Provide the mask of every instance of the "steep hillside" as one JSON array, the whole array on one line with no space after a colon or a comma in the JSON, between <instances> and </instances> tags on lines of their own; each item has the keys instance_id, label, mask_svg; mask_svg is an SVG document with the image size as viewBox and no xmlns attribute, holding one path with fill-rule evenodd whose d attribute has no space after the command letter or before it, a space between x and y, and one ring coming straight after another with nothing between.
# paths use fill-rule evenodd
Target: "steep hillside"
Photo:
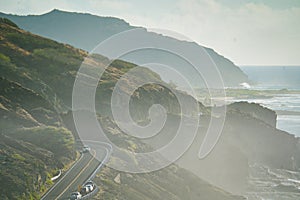
<instances>
[{"instance_id":1,"label":"steep hillside","mask_svg":"<svg viewBox=\"0 0 300 200\"><path fill-rule=\"evenodd\" d=\"M81 50L43 38L20 29L11 21L0 19L0 64L1 70L0 81L1 85L0 92L0 110L1 114L0 123L0 153L1 185L0 194L1 199L39 199L40 195L53 183L49 180L59 169L64 168L76 157L74 150L74 140L75 130L69 115L63 112L70 111L72 88L77 70L87 53ZM121 192L125 199L150 199L154 198L167 199L209 199L236 200L241 198L230 194L219 189L200 179L188 171L174 165L164 170L142 175L133 175L127 174L128 179L124 179L122 173L121 180L132 184L123 184L120 190L116 190L119 186L111 181L117 172L111 169L107 168L98 175L101 187L99 195L103 195L108 199L115 199L120 197ZM126 135L119 131L117 135L110 132L117 129L115 123L110 119L111 113L108 106L113 86L120 77L129 70L138 66L118 60L108 68L100 81L96 96L98 99L96 107L99 114L99 120L103 122L106 131L121 145L132 145L140 149L149 149L149 146ZM166 99L163 103L169 113L177 114L178 103L174 97L166 88L159 85L149 85L139 89L133 96L133 102L140 105L144 104L146 108L160 100L159 95L161 91ZM108 59L95 54L91 59L101 67ZM145 68L143 72L154 80L161 81L158 75ZM135 117L146 120L147 116L142 109L142 113L135 111ZM151 97L147 102L138 95ZM192 98L182 92L176 91L188 99ZM142 185L152 187L151 192ZM136 81L144 77L136 76ZM132 176L137 182L131 181ZM167 184L176 181L174 185ZM128 81L128 85L134 84ZM201 104L199 108L204 109Z\"/></svg>"},{"instance_id":2,"label":"steep hillside","mask_svg":"<svg viewBox=\"0 0 300 200\"><path fill-rule=\"evenodd\" d=\"M1 176L0 184L4 186L0 188L1 199L38 199L40 194L52 184L50 178L56 173L58 169L62 169L68 164L74 160L76 155L73 148L74 139L70 131L64 128L58 110L59 106L55 100L55 94L37 75L27 62L32 58L28 50L36 45L47 46L47 42L37 41L39 37L33 36L28 36L9 20L0 19L0 68L1 72L0 79L0 114L1 112L0 124L1 146L0 144L1 158L0 170Z\"/></svg>"},{"instance_id":3,"label":"steep hillside","mask_svg":"<svg viewBox=\"0 0 300 200\"><path fill-rule=\"evenodd\" d=\"M90 51L95 48L97 44L113 35L126 30L137 28L128 24L128 23L121 19L110 17L100 17L89 14L73 13L58 10L54 10L50 12L42 15L20 16L0 13L0 17L4 17L13 21L20 27L33 33L47 37L60 42L66 43L85 50ZM236 66L229 60L218 54L214 50L197 45L199 44L179 40L150 32L149 33L146 29L139 35L149 41L159 42L162 44L171 44L182 50L193 53L195 48L199 50L203 48L205 49L217 66L220 71L226 85L227 86L238 86L240 83L249 81L248 80L247 76ZM194 87L203 87L205 83L199 83L199 79L196 79L193 69L188 65L177 65L178 61L171 55L167 54L163 55L161 51L154 51L150 50L143 53L126 56L122 59L138 64L143 64L150 60L153 64L153 61L167 62L167 64L180 71L181 73L186 75L191 80L195 79L196 80L191 82ZM207 67L204 62L201 66L196 66L200 71ZM163 79L168 82L170 77L164 75ZM213 77L204 77L207 79Z\"/></svg>"},{"instance_id":4,"label":"steep hillside","mask_svg":"<svg viewBox=\"0 0 300 200\"><path fill-rule=\"evenodd\" d=\"M0 122L0 132L1 142L0 146L1 158L0 169L1 177L0 182L4 187L0 187L0 193L1 199L37 199L41 193L51 184L50 178L56 173L57 169L61 169L75 158L75 153L73 149L73 145L74 141L71 132L61 126L61 120L59 115L50 105L45 99L30 89L22 87L19 83L10 81L1 77L0 80L1 87L0 92L0 111L1 115Z\"/></svg>"},{"instance_id":5,"label":"steep hillside","mask_svg":"<svg viewBox=\"0 0 300 200\"><path fill-rule=\"evenodd\" d=\"M1 41L0 45L1 57L0 68L1 66L2 76L32 90L44 98L58 111L67 111L71 106L71 100L73 85L77 71L82 63L83 59L87 56L87 52L76 49L68 45L61 44L41 37L22 30L15 27L8 26L8 24L2 23ZM137 65L119 60L115 60L105 71L99 83L98 91L96 95L96 99L101 99L101 101L97 101L96 108L103 115L109 115L110 111L105 109L110 103L110 98L115 82L129 70L137 66ZM139 74L135 76L135 80L124 85L124 88L133 86L141 80L145 78L155 81L163 83L158 75L147 69L141 68ZM99 55L93 55L88 58L91 62L97 62L101 67L110 62L107 58ZM165 90L160 85L144 87L146 93L150 91L156 92L155 97L159 94L160 89ZM174 97L167 96L173 98L172 102L176 101ZM90 70L98 71L92 68ZM149 101L148 104L152 105Z\"/></svg>"}]
</instances>

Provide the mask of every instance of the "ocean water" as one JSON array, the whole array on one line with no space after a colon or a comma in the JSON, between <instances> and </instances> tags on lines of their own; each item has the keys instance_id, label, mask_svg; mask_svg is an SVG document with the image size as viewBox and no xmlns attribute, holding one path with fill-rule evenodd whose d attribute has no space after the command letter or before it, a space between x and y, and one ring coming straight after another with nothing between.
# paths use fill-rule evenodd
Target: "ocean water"
<instances>
[{"instance_id":1,"label":"ocean water","mask_svg":"<svg viewBox=\"0 0 300 200\"><path fill-rule=\"evenodd\" d=\"M282 114L278 115L277 122L277 128L285 131L300 137L300 77L300 66L248 66L246 67L244 66L240 68L248 75L249 79L254 82L250 83L251 89L266 90L274 89L275 90L287 89L290 90L299 90L299 94L278 94L272 98L266 99L244 99L245 101L258 103L266 107L276 111L291 111L296 113L294 114Z\"/></svg>"},{"instance_id":2,"label":"ocean water","mask_svg":"<svg viewBox=\"0 0 300 200\"><path fill-rule=\"evenodd\" d=\"M300 137L300 132L299 134L300 126L300 115L278 115L277 122L277 128L288 132L297 136L298 137Z\"/></svg>"},{"instance_id":3,"label":"ocean water","mask_svg":"<svg viewBox=\"0 0 300 200\"><path fill-rule=\"evenodd\" d=\"M257 89L281 89L300 90L300 66L240 66L241 70L246 74L253 83L251 83L252 88Z\"/></svg>"}]
</instances>

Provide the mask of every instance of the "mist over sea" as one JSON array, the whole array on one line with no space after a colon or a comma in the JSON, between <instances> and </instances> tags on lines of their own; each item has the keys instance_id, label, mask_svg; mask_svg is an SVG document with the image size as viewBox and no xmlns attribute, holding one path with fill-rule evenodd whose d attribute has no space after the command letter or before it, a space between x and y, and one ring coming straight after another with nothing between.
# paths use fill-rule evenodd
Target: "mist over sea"
<instances>
[{"instance_id":1,"label":"mist over sea","mask_svg":"<svg viewBox=\"0 0 300 200\"><path fill-rule=\"evenodd\" d=\"M278 111L289 111L289 114L284 114L284 112L279 112L282 114L278 114L277 123L277 128L283 130L300 137L300 72L300 66L242 66L241 69L248 75L249 79L253 81L253 83L250 83L251 89L262 90L280 90L284 89L291 90L299 90L299 93L295 94L279 94L271 98L267 99L245 99L246 101L258 103L273 110Z\"/></svg>"}]
</instances>

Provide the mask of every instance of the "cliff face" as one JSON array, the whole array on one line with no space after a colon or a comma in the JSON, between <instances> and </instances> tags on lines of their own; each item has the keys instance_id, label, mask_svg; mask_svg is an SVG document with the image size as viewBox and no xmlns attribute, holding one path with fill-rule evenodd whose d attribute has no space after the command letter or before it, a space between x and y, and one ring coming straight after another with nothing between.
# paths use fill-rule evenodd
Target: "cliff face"
<instances>
[{"instance_id":1,"label":"cliff face","mask_svg":"<svg viewBox=\"0 0 300 200\"><path fill-rule=\"evenodd\" d=\"M229 113L227 117L228 121L229 122L225 128L225 134L229 135L230 140L229 141L239 146L242 151L246 154L249 159L249 162L256 163L254 162L265 164L273 168L278 168L291 169L295 168L294 164L299 168L299 139L294 136L283 131L279 130L272 126L271 126L256 118L251 117L242 113Z\"/></svg>"},{"instance_id":2,"label":"cliff face","mask_svg":"<svg viewBox=\"0 0 300 200\"><path fill-rule=\"evenodd\" d=\"M209 124L209 117L202 116L202 125L192 146L182 158L178 161L178 165L190 170L207 181L232 193L237 194L244 194L247 190L247 183L249 168L249 164L259 163L275 169L281 169L294 170L300 168L299 155L299 145L300 141L292 135L280 130L276 129L276 113L257 104L244 103L236 103L229 105L224 126L219 140L212 152L208 156L202 160L197 159L198 152Z\"/></svg>"},{"instance_id":3,"label":"cliff face","mask_svg":"<svg viewBox=\"0 0 300 200\"><path fill-rule=\"evenodd\" d=\"M224 128L220 138L218 142L212 151L208 156L203 159L199 159L198 154L205 135L208 127L205 125L200 127L200 129L191 147L177 162L178 165L191 171L197 175L210 183L227 191L234 194L242 194L246 191L249 166L249 159L247 155L242 151L241 147L230 141L230 136L226 135L226 131ZM208 124L210 119L203 119Z\"/></svg>"},{"instance_id":4,"label":"cliff face","mask_svg":"<svg viewBox=\"0 0 300 200\"><path fill-rule=\"evenodd\" d=\"M111 36L124 31L138 28L128 24L128 23L121 19L110 17L101 17L88 14L64 12L64 11L54 10L50 12L42 15L19 16L0 13L0 17L4 17L9 19L16 23L20 27L33 33L47 37L60 42L66 43L87 51L93 50L98 44ZM139 36L149 41L158 42L162 44L170 44L179 49L193 53L195 49L200 50L205 49L218 68L224 80L226 86L237 86L243 82L248 82L247 76L235 65L229 60L218 54L214 50L198 45L199 44L179 40L150 32L144 29ZM204 82L200 83L198 78L195 78L195 73L191 67L185 63L178 65L178 62L174 56L166 54L164 55L162 51L156 51L148 50L141 54L138 53L130 56L126 56L122 59L139 65L150 62L158 61L162 63L167 62L167 64L185 75L191 80L195 79L191 84L196 87L204 87ZM207 66L203 61L203 66L195 66L201 70ZM165 81L169 81L167 77L162 77ZM204 77L207 79L212 77Z\"/></svg>"}]
</instances>

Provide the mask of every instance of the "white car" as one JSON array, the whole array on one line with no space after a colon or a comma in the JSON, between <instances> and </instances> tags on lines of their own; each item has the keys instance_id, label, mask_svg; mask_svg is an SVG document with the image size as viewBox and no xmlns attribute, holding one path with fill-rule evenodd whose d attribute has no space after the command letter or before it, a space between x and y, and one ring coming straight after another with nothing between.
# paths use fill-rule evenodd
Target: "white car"
<instances>
[{"instance_id":1,"label":"white car","mask_svg":"<svg viewBox=\"0 0 300 200\"><path fill-rule=\"evenodd\" d=\"M91 150L90 147L86 146L84 146L82 152L85 153L89 152Z\"/></svg>"},{"instance_id":2,"label":"white car","mask_svg":"<svg viewBox=\"0 0 300 200\"><path fill-rule=\"evenodd\" d=\"M89 180L83 185L83 190L87 193L89 193L95 190L96 186L93 181Z\"/></svg>"},{"instance_id":3,"label":"white car","mask_svg":"<svg viewBox=\"0 0 300 200\"><path fill-rule=\"evenodd\" d=\"M77 200L82 198L82 195L78 192L73 192L70 197L70 200Z\"/></svg>"},{"instance_id":4,"label":"white car","mask_svg":"<svg viewBox=\"0 0 300 200\"><path fill-rule=\"evenodd\" d=\"M94 190L94 186L90 184L84 186L87 188L88 192L92 192Z\"/></svg>"}]
</instances>

